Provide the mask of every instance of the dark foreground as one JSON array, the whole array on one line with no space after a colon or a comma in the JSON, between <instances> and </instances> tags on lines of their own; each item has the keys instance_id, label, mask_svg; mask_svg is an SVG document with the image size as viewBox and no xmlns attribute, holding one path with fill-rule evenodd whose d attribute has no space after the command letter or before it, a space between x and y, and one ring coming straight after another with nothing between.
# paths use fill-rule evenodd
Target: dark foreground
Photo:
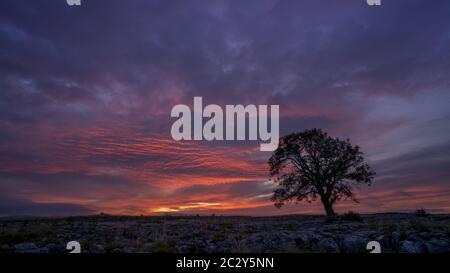
<instances>
[{"instance_id":1,"label":"dark foreground","mask_svg":"<svg viewBox=\"0 0 450 273\"><path fill-rule=\"evenodd\" d=\"M323 252L330 253L365 253L368 241L379 241L382 253L450 253L450 215L438 215L418 216L410 214L378 214L359 217L349 217L331 222L326 222L323 216L244 217L180 217L176 216L154 217L123 217L102 215L85 217L24 219L0 219L0 252L43 253L67 253L66 246L69 241L79 241L82 253L101 253L105 252L116 253L166 252L187 253L258 253L262 252L273 253Z\"/></svg>"}]
</instances>

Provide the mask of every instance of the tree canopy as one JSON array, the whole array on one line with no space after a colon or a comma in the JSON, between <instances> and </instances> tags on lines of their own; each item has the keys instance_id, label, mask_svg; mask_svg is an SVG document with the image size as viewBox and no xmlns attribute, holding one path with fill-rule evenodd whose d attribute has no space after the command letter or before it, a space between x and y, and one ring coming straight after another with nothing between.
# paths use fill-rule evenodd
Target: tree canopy
<instances>
[{"instance_id":1,"label":"tree canopy","mask_svg":"<svg viewBox=\"0 0 450 273\"><path fill-rule=\"evenodd\" d=\"M343 140L331 137L320 129L312 129L299 133L295 133L282 137L277 148L269 160L270 170L270 177L278 184L273 193L272 199L277 207L281 207L288 202L298 202L303 201L312 202L320 198L327 215L331 216L335 215L333 205L339 200L348 199L358 202L354 192L354 187L359 184L371 185L375 174L368 164L364 162L363 154L358 146L352 146L349 139Z\"/></svg>"}]
</instances>

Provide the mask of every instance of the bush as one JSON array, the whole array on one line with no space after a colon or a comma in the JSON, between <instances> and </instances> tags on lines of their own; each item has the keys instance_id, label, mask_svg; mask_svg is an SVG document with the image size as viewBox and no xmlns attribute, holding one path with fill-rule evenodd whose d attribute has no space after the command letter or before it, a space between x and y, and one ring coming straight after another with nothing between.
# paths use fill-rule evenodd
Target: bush
<instances>
[{"instance_id":1,"label":"bush","mask_svg":"<svg viewBox=\"0 0 450 273\"><path fill-rule=\"evenodd\" d=\"M14 244L27 242L31 242L40 241L46 238L46 240L51 242L56 241L57 237L55 233L48 227L39 227L41 228L28 229L20 228L22 229L2 230L0 232L0 244Z\"/></svg>"},{"instance_id":2,"label":"bush","mask_svg":"<svg viewBox=\"0 0 450 273\"><path fill-rule=\"evenodd\" d=\"M356 221L361 222L363 220L359 213L353 212L354 211L350 211L340 216L341 220L350 221Z\"/></svg>"},{"instance_id":3,"label":"bush","mask_svg":"<svg viewBox=\"0 0 450 273\"><path fill-rule=\"evenodd\" d=\"M223 233L217 233L211 238L211 242L215 243L223 241L227 239L228 238L227 234Z\"/></svg>"},{"instance_id":4,"label":"bush","mask_svg":"<svg viewBox=\"0 0 450 273\"><path fill-rule=\"evenodd\" d=\"M421 208L419 210L418 208L415 212L415 216L421 217L425 217L429 215L426 211L425 209Z\"/></svg>"},{"instance_id":5,"label":"bush","mask_svg":"<svg viewBox=\"0 0 450 273\"><path fill-rule=\"evenodd\" d=\"M325 221L326 224L333 224L337 219L337 217L335 216L326 216Z\"/></svg>"},{"instance_id":6,"label":"bush","mask_svg":"<svg viewBox=\"0 0 450 273\"><path fill-rule=\"evenodd\" d=\"M122 232L122 234L125 238L132 239L137 239L139 236L139 232L138 228L134 227L125 227Z\"/></svg>"},{"instance_id":7,"label":"bush","mask_svg":"<svg viewBox=\"0 0 450 273\"><path fill-rule=\"evenodd\" d=\"M117 249L121 249L125 247L126 247L125 243L118 241L113 241L104 245L104 248L107 253L111 253L113 250Z\"/></svg>"}]
</instances>

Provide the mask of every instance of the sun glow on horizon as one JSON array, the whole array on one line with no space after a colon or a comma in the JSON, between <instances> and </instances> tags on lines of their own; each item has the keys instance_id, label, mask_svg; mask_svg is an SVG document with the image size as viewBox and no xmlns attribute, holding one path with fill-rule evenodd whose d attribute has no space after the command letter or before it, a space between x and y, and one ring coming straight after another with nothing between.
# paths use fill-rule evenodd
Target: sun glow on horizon
<instances>
[{"instance_id":1,"label":"sun glow on horizon","mask_svg":"<svg viewBox=\"0 0 450 273\"><path fill-rule=\"evenodd\" d=\"M200 209L204 208L217 207L223 205L220 203L216 203L200 202L196 202L198 203L194 203L186 205L173 207L159 207L155 209L152 210L153 213L161 213L178 212L190 209Z\"/></svg>"}]
</instances>

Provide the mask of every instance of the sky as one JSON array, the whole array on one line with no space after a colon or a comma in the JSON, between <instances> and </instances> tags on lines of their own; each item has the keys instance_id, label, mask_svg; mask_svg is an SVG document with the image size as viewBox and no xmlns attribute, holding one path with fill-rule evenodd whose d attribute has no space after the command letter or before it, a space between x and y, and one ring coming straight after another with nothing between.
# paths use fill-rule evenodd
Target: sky
<instances>
[{"instance_id":1,"label":"sky","mask_svg":"<svg viewBox=\"0 0 450 273\"><path fill-rule=\"evenodd\" d=\"M377 173L373 186L357 188L360 204L343 201L336 206L338 212L353 210L363 213L413 211L421 207L435 213L450 213L450 0L410 0L382 1L382 6L368 6L364 0L315 1L283 1L269 0L223 1L82 0L81 7L69 7L64 0L1 0L0 5L0 216L23 215L59 216L101 213L140 215L172 214L263 215L324 213L320 203L299 203L276 209L269 199L275 185L270 181L267 161L272 153L259 151L259 141L174 141L169 131L174 120L169 114L175 104L192 105L194 96L202 96L204 104L280 105L280 136L310 128L321 128L333 137L348 138L364 152L366 160Z\"/></svg>"}]
</instances>

